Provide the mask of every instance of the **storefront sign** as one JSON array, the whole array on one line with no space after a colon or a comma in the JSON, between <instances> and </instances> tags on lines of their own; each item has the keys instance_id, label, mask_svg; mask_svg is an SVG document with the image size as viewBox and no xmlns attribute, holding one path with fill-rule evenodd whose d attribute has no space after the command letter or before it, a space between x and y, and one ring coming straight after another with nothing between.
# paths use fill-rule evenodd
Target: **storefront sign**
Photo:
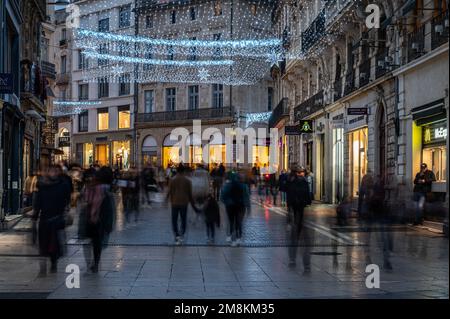
<instances>
[{"instance_id":1,"label":"storefront sign","mask_svg":"<svg viewBox=\"0 0 450 319\"><path fill-rule=\"evenodd\" d=\"M296 125L292 126L285 126L285 135L301 135L302 133L300 129L300 126Z\"/></svg>"},{"instance_id":2,"label":"storefront sign","mask_svg":"<svg viewBox=\"0 0 450 319\"><path fill-rule=\"evenodd\" d=\"M313 121L311 120L304 120L300 121L300 132L303 133L312 133L313 131Z\"/></svg>"},{"instance_id":3,"label":"storefront sign","mask_svg":"<svg viewBox=\"0 0 450 319\"><path fill-rule=\"evenodd\" d=\"M12 94L13 92L13 75L10 73L0 73L0 94Z\"/></svg>"},{"instance_id":4,"label":"storefront sign","mask_svg":"<svg viewBox=\"0 0 450 319\"><path fill-rule=\"evenodd\" d=\"M435 123L423 126L422 131L422 142L424 146L429 145L441 144L445 145L447 137L447 131L446 122L437 122L439 123Z\"/></svg>"},{"instance_id":5,"label":"storefront sign","mask_svg":"<svg viewBox=\"0 0 450 319\"><path fill-rule=\"evenodd\" d=\"M70 137L68 136L62 136L64 137L59 137L59 141L58 145L60 145L57 147L70 147Z\"/></svg>"},{"instance_id":6,"label":"storefront sign","mask_svg":"<svg viewBox=\"0 0 450 319\"><path fill-rule=\"evenodd\" d=\"M368 109L367 107L364 107L360 108L348 108L347 111L347 115L367 115L368 113Z\"/></svg>"}]
</instances>

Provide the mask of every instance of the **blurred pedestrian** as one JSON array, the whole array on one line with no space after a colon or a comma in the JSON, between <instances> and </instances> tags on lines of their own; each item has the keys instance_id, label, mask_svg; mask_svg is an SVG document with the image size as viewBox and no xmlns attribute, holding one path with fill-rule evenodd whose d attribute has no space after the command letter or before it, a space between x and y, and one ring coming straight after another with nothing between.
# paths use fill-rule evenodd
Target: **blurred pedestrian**
<instances>
[{"instance_id":1,"label":"blurred pedestrian","mask_svg":"<svg viewBox=\"0 0 450 319\"><path fill-rule=\"evenodd\" d=\"M272 173L274 174L270 174L270 178L269 182L270 188L270 192L272 196L272 203L275 207L277 204L277 199L279 188L279 184L277 178L276 173Z\"/></svg>"},{"instance_id":2,"label":"blurred pedestrian","mask_svg":"<svg viewBox=\"0 0 450 319\"><path fill-rule=\"evenodd\" d=\"M286 205L286 197L287 185L288 175L285 170L282 170L280 175L279 178L279 189L281 196L281 205L284 206Z\"/></svg>"},{"instance_id":3,"label":"blurred pedestrian","mask_svg":"<svg viewBox=\"0 0 450 319\"><path fill-rule=\"evenodd\" d=\"M181 245L184 241L184 235L186 231L186 225L188 204L190 203L194 210L197 212L199 211L195 204L192 193L192 183L185 175L185 169L183 165L179 163L176 176L170 180L167 196L167 200L170 200L172 212L172 227L175 238L175 245ZM178 226L178 219L181 218L181 230Z\"/></svg>"},{"instance_id":4,"label":"blurred pedestrian","mask_svg":"<svg viewBox=\"0 0 450 319\"><path fill-rule=\"evenodd\" d=\"M64 243L61 241L60 232L66 227L66 215L70 201L70 189L68 184L62 177L62 170L60 166L52 164L49 168L45 177L39 181L37 186L38 190L33 203L33 221L38 223L38 231L39 251L41 256L50 258L51 266L51 272L57 272L57 260L62 256ZM40 265L40 275L46 275L47 271L47 262L43 260Z\"/></svg>"},{"instance_id":5,"label":"blurred pedestrian","mask_svg":"<svg viewBox=\"0 0 450 319\"><path fill-rule=\"evenodd\" d=\"M367 170L367 172L362 178L358 194L358 214L360 218L364 216L364 215L368 213L369 204L369 200L371 196L373 189L373 178L371 170Z\"/></svg>"},{"instance_id":6,"label":"blurred pedestrian","mask_svg":"<svg viewBox=\"0 0 450 319\"><path fill-rule=\"evenodd\" d=\"M206 202L203 208L203 212L205 220L206 227L207 233L207 244L213 244L215 241L215 228L220 226L220 209L218 203L213 196L209 194L206 200Z\"/></svg>"},{"instance_id":7,"label":"blurred pedestrian","mask_svg":"<svg viewBox=\"0 0 450 319\"><path fill-rule=\"evenodd\" d=\"M305 169L294 165L288 178L287 189L288 224L290 236L289 257L289 266L295 267L296 263L296 258L298 243L303 227L304 210L310 200L310 195L308 183L305 177ZM305 272L309 272L310 270L309 258L303 258Z\"/></svg>"},{"instance_id":8,"label":"blurred pedestrian","mask_svg":"<svg viewBox=\"0 0 450 319\"><path fill-rule=\"evenodd\" d=\"M435 175L432 171L428 169L426 163L422 163L420 167L420 171L416 175L414 180L413 199L416 204L415 207L415 216L414 225L423 224L423 215L427 194L431 193L432 184L436 179Z\"/></svg>"},{"instance_id":9,"label":"blurred pedestrian","mask_svg":"<svg viewBox=\"0 0 450 319\"><path fill-rule=\"evenodd\" d=\"M315 184L314 175L310 168L309 164L307 167L306 165L306 179L307 179L310 196L310 202L307 204L311 206L312 200L314 200Z\"/></svg>"},{"instance_id":10,"label":"blurred pedestrian","mask_svg":"<svg viewBox=\"0 0 450 319\"><path fill-rule=\"evenodd\" d=\"M139 205L140 185L139 177L137 172L134 167L128 171L123 173L123 175L121 179L123 187L121 187L122 193L122 200L126 221L127 223L130 222L130 217L133 213L135 217L134 220L137 224L139 217L140 209Z\"/></svg>"},{"instance_id":11,"label":"blurred pedestrian","mask_svg":"<svg viewBox=\"0 0 450 319\"><path fill-rule=\"evenodd\" d=\"M157 192L158 188L154 170L151 166L146 165L142 171L141 176L142 186L141 184L144 194L144 198L149 206L152 202L152 194L156 192Z\"/></svg>"},{"instance_id":12,"label":"blurred pedestrian","mask_svg":"<svg viewBox=\"0 0 450 319\"><path fill-rule=\"evenodd\" d=\"M229 235L226 241L231 241L232 247L239 246L241 243L243 230L242 228L245 212L250 210L250 202L248 186L241 182L239 175L234 172L229 172L228 179L223 188L221 194L221 199L224 204L225 205L229 223Z\"/></svg>"},{"instance_id":13,"label":"blurred pedestrian","mask_svg":"<svg viewBox=\"0 0 450 319\"><path fill-rule=\"evenodd\" d=\"M92 247L93 257L92 261L90 257L90 252L85 254L87 264L90 270L94 273L98 273L100 259L103 246L106 244L113 227L115 211L115 205L113 196L111 192L111 187L113 180L113 171L107 167L101 167L95 175L91 184L87 186L84 196L86 204L83 221L86 223L80 227L85 227L85 236L90 238Z\"/></svg>"}]
</instances>

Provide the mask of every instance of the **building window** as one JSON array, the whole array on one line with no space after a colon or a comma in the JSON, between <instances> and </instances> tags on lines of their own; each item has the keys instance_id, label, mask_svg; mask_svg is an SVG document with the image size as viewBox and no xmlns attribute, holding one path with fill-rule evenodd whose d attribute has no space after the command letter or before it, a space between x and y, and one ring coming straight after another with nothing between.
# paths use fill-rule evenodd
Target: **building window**
<instances>
[{"instance_id":1,"label":"building window","mask_svg":"<svg viewBox=\"0 0 450 319\"><path fill-rule=\"evenodd\" d=\"M120 96L125 95L129 95L130 93L130 74L120 75L119 86L119 94Z\"/></svg>"},{"instance_id":2,"label":"building window","mask_svg":"<svg viewBox=\"0 0 450 319\"><path fill-rule=\"evenodd\" d=\"M170 14L170 18L171 24L175 24L176 22L176 10L172 10Z\"/></svg>"},{"instance_id":3,"label":"building window","mask_svg":"<svg viewBox=\"0 0 450 319\"><path fill-rule=\"evenodd\" d=\"M152 45L151 44L147 44L145 47L145 49L144 58L149 60L153 59L152 49ZM148 63L144 63L146 64L143 64L143 70L148 70L152 69L152 64Z\"/></svg>"},{"instance_id":4,"label":"building window","mask_svg":"<svg viewBox=\"0 0 450 319\"><path fill-rule=\"evenodd\" d=\"M107 43L104 43L99 45L99 49L98 50L99 54L108 54L109 52L109 47ZM107 59L103 59L99 58L98 61L98 66L104 66L108 64L108 60Z\"/></svg>"},{"instance_id":5,"label":"building window","mask_svg":"<svg viewBox=\"0 0 450 319\"><path fill-rule=\"evenodd\" d=\"M130 128L130 118L131 120L130 111L130 107L128 106L120 106L122 107L118 107L118 128L121 129L126 129Z\"/></svg>"},{"instance_id":6,"label":"building window","mask_svg":"<svg viewBox=\"0 0 450 319\"><path fill-rule=\"evenodd\" d=\"M214 55L215 59L220 59L222 54L220 47L216 47L214 50ZM213 40L216 41L220 41L221 37L221 33L216 33L218 34L213 34Z\"/></svg>"},{"instance_id":7,"label":"building window","mask_svg":"<svg viewBox=\"0 0 450 319\"><path fill-rule=\"evenodd\" d=\"M168 48L168 52L167 59L170 60L174 60L174 47L171 45L170 44Z\"/></svg>"},{"instance_id":8,"label":"building window","mask_svg":"<svg viewBox=\"0 0 450 319\"><path fill-rule=\"evenodd\" d=\"M153 16L148 15L147 17L146 15L146 27L147 29L152 28L153 28Z\"/></svg>"},{"instance_id":9,"label":"building window","mask_svg":"<svg viewBox=\"0 0 450 319\"><path fill-rule=\"evenodd\" d=\"M99 20L98 27L98 31L101 32L108 32L109 30L109 18L107 18Z\"/></svg>"},{"instance_id":10,"label":"building window","mask_svg":"<svg viewBox=\"0 0 450 319\"><path fill-rule=\"evenodd\" d=\"M130 26L130 22L131 6L129 5L128 5L121 7L119 10L119 28L123 28L128 27Z\"/></svg>"},{"instance_id":11,"label":"building window","mask_svg":"<svg viewBox=\"0 0 450 319\"><path fill-rule=\"evenodd\" d=\"M193 85L188 87L188 109L191 110L198 109L199 105L199 86L197 85Z\"/></svg>"},{"instance_id":12,"label":"building window","mask_svg":"<svg viewBox=\"0 0 450 319\"><path fill-rule=\"evenodd\" d=\"M64 41L67 39L67 32L66 28L63 28L61 31L61 39L59 40Z\"/></svg>"},{"instance_id":13,"label":"building window","mask_svg":"<svg viewBox=\"0 0 450 319\"><path fill-rule=\"evenodd\" d=\"M176 88L166 88L166 110L169 111L175 111L176 109Z\"/></svg>"},{"instance_id":14,"label":"building window","mask_svg":"<svg viewBox=\"0 0 450 319\"><path fill-rule=\"evenodd\" d=\"M196 9L195 7L191 7L190 10L190 20L192 21L196 20Z\"/></svg>"},{"instance_id":15,"label":"building window","mask_svg":"<svg viewBox=\"0 0 450 319\"><path fill-rule=\"evenodd\" d=\"M223 107L223 84L213 84L212 87L212 107L215 108L219 108Z\"/></svg>"},{"instance_id":16,"label":"building window","mask_svg":"<svg viewBox=\"0 0 450 319\"><path fill-rule=\"evenodd\" d=\"M64 102L65 101L67 97L67 93L66 89L61 89L61 98Z\"/></svg>"},{"instance_id":17,"label":"building window","mask_svg":"<svg viewBox=\"0 0 450 319\"><path fill-rule=\"evenodd\" d=\"M216 1L215 0L214 7L214 16L221 16L222 14L222 4L220 0Z\"/></svg>"},{"instance_id":18,"label":"building window","mask_svg":"<svg viewBox=\"0 0 450 319\"><path fill-rule=\"evenodd\" d=\"M61 56L61 64L60 68L61 66L60 72L61 70L61 74L65 74L67 70L66 68L67 66L67 60L66 56Z\"/></svg>"},{"instance_id":19,"label":"building window","mask_svg":"<svg viewBox=\"0 0 450 319\"><path fill-rule=\"evenodd\" d=\"M78 87L78 99L81 101L90 99L89 98L89 84L79 84Z\"/></svg>"},{"instance_id":20,"label":"building window","mask_svg":"<svg viewBox=\"0 0 450 319\"><path fill-rule=\"evenodd\" d=\"M97 109L97 125L98 131L107 130L108 130L109 126L109 117L108 108Z\"/></svg>"},{"instance_id":21,"label":"building window","mask_svg":"<svg viewBox=\"0 0 450 319\"><path fill-rule=\"evenodd\" d=\"M88 111L84 111L78 115L79 122L78 129L79 132L87 132L88 130Z\"/></svg>"},{"instance_id":22,"label":"building window","mask_svg":"<svg viewBox=\"0 0 450 319\"><path fill-rule=\"evenodd\" d=\"M422 158L421 162L427 164L429 170L433 170L437 182L445 182L447 174L447 124L445 120L443 121L439 121L422 126Z\"/></svg>"},{"instance_id":23,"label":"building window","mask_svg":"<svg viewBox=\"0 0 450 319\"><path fill-rule=\"evenodd\" d=\"M144 100L145 98L144 105L144 111L145 113L149 113L153 112L154 98L154 91L152 90L146 90L144 93Z\"/></svg>"},{"instance_id":24,"label":"building window","mask_svg":"<svg viewBox=\"0 0 450 319\"><path fill-rule=\"evenodd\" d=\"M98 98L102 98L110 96L109 95L109 85L107 77L102 78L98 79Z\"/></svg>"},{"instance_id":25,"label":"building window","mask_svg":"<svg viewBox=\"0 0 450 319\"><path fill-rule=\"evenodd\" d=\"M270 87L268 89L268 111L271 111L273 108L273 89L274 88Z\"/></svg>"},{"instance_id":26,"label":"building window","mask_svg":"<svg viewBox=\"0 0 450 319\"><path fill-rule=\"evenodd\" d=\"M88 67L88 61L86 57L80 49L78 52L78 69L80 70L89 68Z\"/></svg>"},{"instance_id":27,"label":"building window","mask_svg":"<svg viewBox=\"0 0 450 319\"><path fill-rule=\"evenodd\" d=\"M190 51L189 60L194 61L197 59L196 53L197 53L196 47L192 46L194 47L190 47ZM196 37L192 37L192 38L190 39L194 41L198 39Z\"/></svg>"}]
</instances>

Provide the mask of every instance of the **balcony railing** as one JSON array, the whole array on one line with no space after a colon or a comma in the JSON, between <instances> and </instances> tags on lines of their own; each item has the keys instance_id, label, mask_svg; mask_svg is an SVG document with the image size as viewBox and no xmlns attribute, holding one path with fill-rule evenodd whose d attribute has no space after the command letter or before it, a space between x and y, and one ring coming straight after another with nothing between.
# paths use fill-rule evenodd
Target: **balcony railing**
<instances>
[{"instance_id":1,"label":"balcony railing","mask_svg":"<svg viewBox=\"0 0 450 319\"><path fill-rule=\"evenodd\" d=\"M327 28L335 22L341 13L345 12L345 10L348 10L355 1L353 0L327 0L327 2L325 6L325 12L326 20L325 24Z\"/></svg>"},{"instance_id":2,"label":"balcony railing","mask_svg":"<svg viewBox=\"0 0 450 319\"><path fill-rule=\"evenodd\" d=\"M182 121L200 119L200 120L215 119L230 119L230 120L234 117L233 108L231 107L223 107L219 108L203 108L191 110L168 111L164 112L138 113L136 117L136 122L139 123L163 122L168 121Z\"/></svg>"},{"instance_id":3,"label":"balcony railing","mask_svg":"<svg viewBox=\"0 0 450 319\"><path fill-rule=\"evenodd\" d=\"M426 53L425 50L425 24L423 24L423 25L419 27L412 32L408 34L407 39L407 63L408 63L418 58Z\"/></svg>"},{"instance_id":4,"label":"balcony railing","mask_svg":"<svg viewBox=\"0 0 450 319\"><path fill-rule=\"evenodd\" d=\"M380 50L376 56L376 60L375 77L378 78L382 76L387 73L390 69L390 65L392 61L388 60L391 58L388 55L388 50L385 48L381 48L383 49L378 49Z\"/></svg>"},{"instance_id":5,"label":"balcony railing","mask_svg":"<svg viewBox=\"0 0 450 319\"><path fill-rule=\"evenodd\" d=\"M317 93L306 100L297 106L294 110L294 116L295 122L299 122L307 116L316 112L323 108L324 104L324 97L323 90L322 90Z\"/></svg>"},{"instance_id":6,"label":"balcony railing","mask_svg":"<svg viewBox=\"0 0 450 319\"><path fill-rule=\"evenodd\" d=\"M40 69L38 65L27 60L21 61L21 75L20 73L21 80L21 93L34 95L36 98L42 102L44 101L44 88L42 74Z\"/></svg>"},{"instance_id":7,"label":"balcony railing","mask_svg":"<svg viewBox=\"0 0 450 319\"><path fill-rule=\"evenodd\" d=\"M41 63L42 75L47 78L54 79L52 80L56 79L56 77L55 64L46 61L42 61Z\"/></svg>"},{"instance_id":8,"label":"balcony railing","mask_svg":"<svg viewBox=\"0 0 450 319\"><path fill-rule=\"evenodd\" d=\"M370 82L371 65L371 61L370 59L366 59L359 67L359 87L362 87L366 85Z\"/></svg>"},{"instance_id":9,"label":"balcony railing","mask_svg":"<svg viewBox=\"0 0 450 319\"><path fill-rule=\"evenodd\" d=\"M340 79L335 82L334 82L333 86L334 90L334 101L335 101L339 100L342 96L342 79Z\"/></svg>"},{"instance_id":10,"label":"balcony railing","mask_svg":"<svg viewBox=\"0 0 450 319\"><path fill-rule=\"evenodd\" d=\"M270 128L274 128L283 118L287 118L289 117L289 113L288 98L282 98L278 104L272 112L272 113L269 119L269 126Z\"/></svg>"},{"instance_id":11,"label":"balcony railing","mask_svg":"<svg viewBox=\"0 0 450 319\"><path fill-rule=\"evenodd\" d=\"M302 40L302 52L306 52L312 47L324 36L325 28L325 9L323 9L316 18L306 30L301 34Z\"/></svg>"},{"instance_id":12,"label":"balcony railing","mask_svg":"<svg viewBox=\"0 0 450 319\"><path fill-rule=\"evenodd\" d=\"M447 10L438 16L434 17L431 22L431 46L432 50L440 46L449 41L449 11Z\"/></svg>"},{"instance_id":13,"label":"balcony railing","mask_svg":"<svg viewBox=\"0 0 450 319\"><path fill-rule=\"evenodd\" d=\"M356 90L355 79L355 72L353 69L346 75L345 79L344 96L345 96L351 93Z\"/></svg>"},{"instance_id":14,"label":"balcony railing","mask_svg":"<svg viewBox=\"0 0 450 319\"><path fill-rule=\"evenodd\" d=\"M66 73L62 73L64 74L57 74L56 77L56 84L59 85L64 85L69 83L70 79L70 74Z\"/></svg>"}]
</instances>

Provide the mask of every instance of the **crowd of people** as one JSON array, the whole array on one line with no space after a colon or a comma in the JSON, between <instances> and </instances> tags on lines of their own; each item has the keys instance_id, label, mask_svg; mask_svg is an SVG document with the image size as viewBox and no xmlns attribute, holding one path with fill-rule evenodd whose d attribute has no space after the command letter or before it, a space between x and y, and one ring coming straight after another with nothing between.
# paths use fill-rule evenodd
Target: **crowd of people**
<instances>
[{"instance_id":1,"label":"crowd of people","mask_svg":"<svg viewBox=\"0 0 450 319\"><path fill-rule=\"evenodd\" d=\"M88 268L94 273L98 272L101 254L109 239L109 234L113 231L116 214L116 204L121 204L123 208L124 220L128 223L139 221L141 208L146 205L152 207L156 193L164 194L166 201L170 203L172 227L175 245L184 244L187 225L188 208L190 204L195 214L195 219L204 221L207 244L215 244L216 228L226 225L226 241L232 246L238 246L242 244L245 216L251 212L250 196L253 188L263 203L277 205L278 199L281 206L286 206L289 238L289 251L290 265L295 265L298 242L303 230L304 208L311 205L314 198L314 176L310 169L293 165L289 173L283 170L278 176L270 173L266 165L261 168L255 164L251 170L235 169L226 169L223 164L209 166L199 164L194 167L182 163L168 166L167 169L157 168L147 165L140 171L134 168L124 171L94 164L86 170L77 165L70 165L63 162L58 165L52 165L44 172L36 172L25 181L24 204L33 207L34 233L34 241L38 241L40 253L43 257L49 258L52 272L57 271L57 262L64 252L64 244L61 235L65 227L73 224L75 219L74 210L78 215L78 237L89 241L91 245L85 246L85 255ZM369 170L361 181L358 200L358 217L367 224L376 222L384 226L389 222L387 211L384 206L385 190L384 180L380 176L374 177ZM426 164L422 164L421 170L415 178L414 197L417 206L416 223L421 223L423 203L432 183L435 179L432 171L428 170ZM338 225L346 225L352 209L352 200L348 197L343 199L336 209ZM41 263L41 274L46 275L47 261ZM386 250L392 246L388 237ZM226 216L226 223L220 220L222 215ZM223 204L225 214L221 214L221 203ZM309 270L309 265L306 261L305 270Z\"/></svg>"}]
</instances>

